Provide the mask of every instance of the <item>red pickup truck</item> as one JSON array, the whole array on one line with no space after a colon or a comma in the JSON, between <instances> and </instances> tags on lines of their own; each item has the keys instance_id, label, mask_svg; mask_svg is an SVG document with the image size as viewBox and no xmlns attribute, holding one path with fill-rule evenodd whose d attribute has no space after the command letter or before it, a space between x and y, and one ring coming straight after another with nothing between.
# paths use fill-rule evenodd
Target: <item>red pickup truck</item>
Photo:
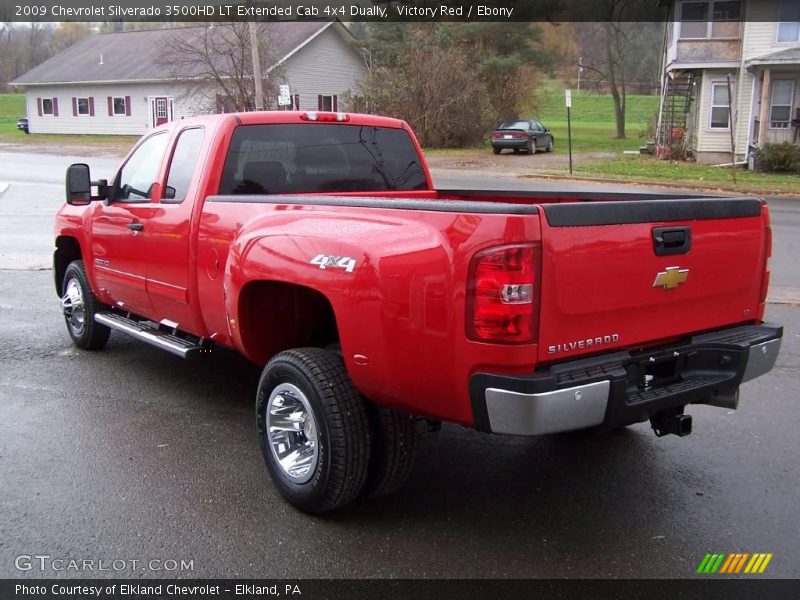
<instances>
[{"instance_id":1,"label":"red pickup truck","mask_svg":"<svg viewBox=\"0 0 800 600\"><path fill-rule=\"evenodd\" d=\"M68 332L79 349L103 348L113 328L182 357L201 355L223 345L264 367L256 395L256 419L264 459L275 484L290 504L317 513L399 487L411 470L416 420L449 421L497 434L530 435L617 428L649 419L657 435L690 433L689 403L736 408L739 385L772 369L779 350L783 328L763 323L771 241L767 205L757 198L691 198L662 195L558 194L434 189L417 141L405 122L377 116L316 112L259 112L190 118L153 130L134 147L111 182L91 181L88 165L72 165L67 172L66 203L57 214L54 271Z\"/></svg>"}]
</instances>

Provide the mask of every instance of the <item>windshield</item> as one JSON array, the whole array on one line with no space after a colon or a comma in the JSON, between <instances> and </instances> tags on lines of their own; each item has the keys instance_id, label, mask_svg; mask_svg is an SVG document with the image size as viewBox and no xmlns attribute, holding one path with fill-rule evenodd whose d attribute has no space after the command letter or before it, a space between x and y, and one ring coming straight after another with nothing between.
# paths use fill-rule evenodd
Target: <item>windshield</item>
<instances>
[{"instance_id":1,"label":"windshield","mask_svg":"<svg viewBox=\"0 0 800 600\"><path fill-rule=\"evenodd\" d=\"M427 189L428 185L422 165L409 135L402 129L334 124L305 124L272 124L239 126L235 130L223 171L219 193L224 195L309 193L320 192L344 192Z\"/></svg>"}]
</instances>

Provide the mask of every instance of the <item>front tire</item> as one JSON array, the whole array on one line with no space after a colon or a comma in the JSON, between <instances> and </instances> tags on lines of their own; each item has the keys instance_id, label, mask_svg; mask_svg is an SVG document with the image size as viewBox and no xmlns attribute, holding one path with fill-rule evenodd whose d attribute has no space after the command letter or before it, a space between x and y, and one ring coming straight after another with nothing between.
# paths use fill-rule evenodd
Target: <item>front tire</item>
<instances>
[{"instance_id":1,"label":"front tire","mask_svg":"<svg viewBox=\"0 0 800 600\"><path fill-rule=\"evenodd\" d=\"M110 328L95 321L94 317L102 306L91 290L82 259L70 263L65 272L62 287L61 305L69 335L77 347L86 350L97 350L105 347L110 335Z\"/></svg>"},{"instance_id":2,"label":"front tire","mask_svg":"<svg viewBox=\"0 0 800 600\"><path fill-rule=\"evenodd\" d=\"M546 148L546 152L552 152L554 148L554 141L552 137L551 137Z\"/></svg>"},{"instance_id":3,"label":"front tire","mask_svg":"<svg viewBox=\"0 0 800 600\"><path fill-rule=\"evenodd\" d=\"M371 438L365 403L351 383L340 356L332 352L316 348L303 348L283 352L272 358L264 369L258 386L256 413L262 452L273 483L288 502L299 509L311 513L325 512L352 502L360 493L366 480L369 461Z\"/></svg>"}]
</instances>

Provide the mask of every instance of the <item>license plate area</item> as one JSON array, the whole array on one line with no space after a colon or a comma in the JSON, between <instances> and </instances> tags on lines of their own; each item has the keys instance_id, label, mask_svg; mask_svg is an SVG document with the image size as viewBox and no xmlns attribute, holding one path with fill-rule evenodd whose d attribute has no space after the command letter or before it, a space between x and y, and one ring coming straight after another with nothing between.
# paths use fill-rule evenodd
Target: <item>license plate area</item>
<instances>
[{"instance_id":1,"label":"license plate area","mask_svg":"<svg viewBox=\"0 0 800 600\"><path fill-rule=\"evenodd\" d=\"M670 384L680 380L679 367L679 356L671 355L657 357L650 357L636 363L633 375L634 379L635 387L642 391Z\"/></svg>"}]
</instances>

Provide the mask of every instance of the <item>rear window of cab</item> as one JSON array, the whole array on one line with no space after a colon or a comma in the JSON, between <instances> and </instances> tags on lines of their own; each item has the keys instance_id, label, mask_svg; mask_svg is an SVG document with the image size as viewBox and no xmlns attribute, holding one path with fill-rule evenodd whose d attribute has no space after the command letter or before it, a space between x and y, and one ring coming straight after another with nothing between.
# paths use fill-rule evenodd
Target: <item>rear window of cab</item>
<instances>
[{"instance_id":1,"label":"rear window of cab","mask_svg":"<svg viewBox=\"0 0 800 600\"><path fill-rule=\"evenodd\" d=\"M428 189L425 172L411 139L405 130L382 127L318 123L276 124L240 125L235 129L223 170L219 193L225 195L322 193L407 190Z\"/></svg>"}]
</instances>

